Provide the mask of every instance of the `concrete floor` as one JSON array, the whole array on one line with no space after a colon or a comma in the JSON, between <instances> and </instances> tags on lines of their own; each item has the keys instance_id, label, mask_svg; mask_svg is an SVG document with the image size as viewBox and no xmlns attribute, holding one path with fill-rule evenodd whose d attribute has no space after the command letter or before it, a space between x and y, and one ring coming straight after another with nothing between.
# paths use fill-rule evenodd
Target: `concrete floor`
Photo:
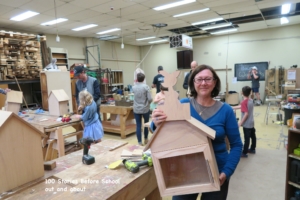
<instances>
[{"instance_id":1,"label":"concrete floor","mask_svg":"<svg viewBox=\"0 0 300 200\"><path fill-rule=\"evenodd\" d=\"M287 154L284 145L288 131L287 127L276 123L276 115L270 114L269 116L268 125L264 122L267 106L265 105L254 107L254 115L257 140L257 148L255 156L251 154L248 158L241 158L240 162L235 172L231 178L230 182L228 198L230 200L260 200L265 199L280 200L284 199L285 187L286 159ZM106 133L103 139L115 139L122 140L118 134ZM130 134L125 140L132 144L137 144L137 139L135 134ZM276 108L271 108L270 113L276 113L278 109ZM242 141L244 140L242 127L240 130ZM164 197L163 200L171 200L171 197ZM240 111L237 111L237 117L240 117ZM150 138L153 134L150 134Z\"/></svg>"}]
</instances>

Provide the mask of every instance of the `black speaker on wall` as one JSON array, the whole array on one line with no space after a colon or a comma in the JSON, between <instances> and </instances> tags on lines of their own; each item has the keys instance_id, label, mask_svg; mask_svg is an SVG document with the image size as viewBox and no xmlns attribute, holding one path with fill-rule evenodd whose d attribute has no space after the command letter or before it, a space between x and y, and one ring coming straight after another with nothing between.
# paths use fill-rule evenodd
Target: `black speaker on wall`
<instances>
[{"instance_id":1,"label":"black speaker on wall","mask_svg":"<svg viewBox=\"0 0 300 200\"><path fill-rule=\"evenodd\" d=\"M178 51L177 54L177 68L180 69L190 69L190 65L193 60L193 51L191 50L187 50L183 51Z\"/></svg>"}]
</instances>

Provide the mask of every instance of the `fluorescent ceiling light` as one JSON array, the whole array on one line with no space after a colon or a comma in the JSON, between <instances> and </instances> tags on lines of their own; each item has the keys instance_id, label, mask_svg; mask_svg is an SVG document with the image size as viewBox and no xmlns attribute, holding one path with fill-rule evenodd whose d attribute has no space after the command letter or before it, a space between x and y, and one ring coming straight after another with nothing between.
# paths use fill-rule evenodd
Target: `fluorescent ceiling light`
<instances>
[{"instance_id":1,"label":"fluorescent ceiling light","mask_svg":"<svg viewBox=\"0 0 300 200\"><path fill-rule=\"evenodd\" d=\"M195 2L197 0L184 0L177 2L168 4L161 6L159 6L152 9L156 10L157 10L157 11L166 9L179 6L182 5L183 5Z\"/></svg>"},{"instance_id":2,"label":"fluorescent ceiling light","mask_svg":"<svg viewBox=\"0 0 300 200\"><path fill-rule=\"evenodd\" d=\"M103 34L117 31L122 30L118 28L113 28L115 29L111 29L106 31L99 32L96 34Z\"/></svg>"},{"instance_id":3,"label":"fluorescent ceiling light","mask_svg":"<svg viewBox=\"0 0 300 200\"><path fill-rule=\"evenodd\" d=\"M63 18L58 18L58 19L46 22L41 24L41 25L46 26L57 24L68 20L69 19Z\"/></svg>"},{"instance_id":4,"label":"fluorescent ceiling light","mask_svg":"<svg viewBox=\"0 0 300 200\"><path fill-rule=\"evenodd\" d=\"M232 32L237 31L237 29L227 29L229 30L225 30L214 32L210 33L212 34L220 34Z\"/></svg>"},{"instance_id":5,"label":"fluorescent ceiling light","mask_svg":"<svg viewBox=\"0 0 300 200\"><path fill-rule=\"evenodd\" d=\"M39 13L31 11L26 11L28 12L25 12L21 14L11 18L10 20L19 21L21 21L34 16L39 14Z\"/></svg>"},{"instance_id":6,"label":"fluorescent ceiling light","mask_svg":"<svg viewBox=\"0 0 300 200\"><path fill-rule=\"evenodd\" d=\"M135 39L138 41L146 40L150 39L154 39L156 37L145 37L147 38L143 38Z\"/></svg>"},{"instance_id":7,"label":"fluorescent ceiling light","mask_svg":"<svg viewBox=\"0 0 300 200\"><path fill-rule=\"evenodd\" d=\"M158 41L153 41L147 43L156 43L167 42L169 40L156 40Z\"/></svg>"},{"instance_id":8,"label":"fluorescent ceiling light","mask_svg":"<svg viewBox=\"0 0 300 200\"><path fill-rule=\"evenodd\" d=\"M209 8L205 8L205 9L193 11L180 14L172 16L175 17L179 17L189 15L198 13L203 12L210 10Z\"/></svg>"},{"instance_id":9,"label":"fluorescent ceiling light","mask_svg":"<svg viewBox=\"0 0 300 200\"><path fill-rule=\"evenodd\" d=\"M231 23L222 23L224 24L220 24L210 25L212 26L201 27L202 30L206 30L218 28L230 26L233 24Z\"/></svg>"},{"instance_id":10,"label":"fluorescent ceiling light","mask_svg":"<svg viewBox=\"0 0 300 200\"><path fill-rule=\"evenodd\" d=\"M283 4L281 8L281 14L288 14L290 12L291 4Z\"/></svg>"},{"instance_id":11,"label":"fluorescent ceiling light","mask_svg":"<svg viewBox=\"0 0 300 200\"><path fill-rule=\"evenodd\" d=\"M99 25L94 24L90 24L85 26L84 26L72 29L74 31L79 31L87 29L98 26Z\"/></svg>"},{"instance_id":12,"label":"fluorescent ceiling light","mask_svg":"<svg viewBox=\"0 0 300 200\"><path fill-rule=\"evenodd\" d=\"M289 22L288 18L284 17L283 16L280 20L282 25L283 24L289 23Z\"/></svg>"},{"instance_id":13,"label":"fluorescent ceiling light","mask_svg":"<svg viewBox=\"0 0 300 200\"><path fill-rule=\"evenodd\" d=\"M223 20L223 18L216 18L214 19L203 21L192 23L192 25L196 25L208 23L218 21Z\"/></svg>"}]
</instances>

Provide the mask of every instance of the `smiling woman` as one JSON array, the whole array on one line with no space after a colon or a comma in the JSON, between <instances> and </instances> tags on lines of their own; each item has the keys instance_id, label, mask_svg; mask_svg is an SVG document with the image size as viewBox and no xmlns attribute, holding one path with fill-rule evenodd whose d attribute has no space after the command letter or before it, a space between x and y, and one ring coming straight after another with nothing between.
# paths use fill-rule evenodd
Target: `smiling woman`
<instances>
[{"instance_id":1,"label":"smiling woman","mask_svg":"<svg viewBox=\"0 0 300 200\"><path fill-rule=\"evenodd\" d=\"M200 65L193 71L189 80L189 86L191 90L191 97L182 99L180 103L190 103L191 116L202 123L216 131L216 137L212 142L212 144L218 167L220 186L221 184L221 190L217 192L212 192L202 193L201 200L215 199L222 200L226 200L229 186L229 178L234 172L240 159L242 149L242 145L238 125L236 121L235 115L232 109L228 104L212 99L217 96L221 88L220 80L214 69L207 65ZM165 122L168 116L161 110L157 107L152 114L153 123L151 126L153 129ZM174 196L172 200L188 199L190 200L197 199L198 194L188 194L186 195ZM225 140L226 136L229 140L230 146L230 152L227 152Z\"/></svg>"}]
</instances>

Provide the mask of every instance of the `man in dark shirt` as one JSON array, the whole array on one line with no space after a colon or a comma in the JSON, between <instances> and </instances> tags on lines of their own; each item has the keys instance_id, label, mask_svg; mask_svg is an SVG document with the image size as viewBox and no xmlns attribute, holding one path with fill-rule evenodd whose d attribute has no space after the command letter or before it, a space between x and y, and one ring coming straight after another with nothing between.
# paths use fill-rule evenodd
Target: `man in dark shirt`
<instances>
[{"instance_id":1,"label":"man in dark shirt","mask_svg":"<svg viewBox=\"0 0 300 200\"><path fill-rule=\"evenodd\" d=\"M154 77L153 81L152 88L156 87L156 93L159 93L160 91L160 87L161 83L165 82L164 81L164 76L160 74L160 71L164 70L163 69L163 67L162 66L158 66L158 74Z\"/></svg>"},{"instance_id":2,"label":"man in dark shirt","mask_svg":"<svg viewBox=\"0 0 300 200\"><path fill-rule=\"evenodd\" d=\"M185 76L183 86L184 89L188 89L187 90L186 96L189 96L190 92L188 86L188 82L189 78L193 71L198 65L199 64L195 61L192 61L191 64L191 69L189 73Z\"/></svg>"},{"instance_id":3,"label":"man in dark shirt","mask_svg":"<svg viewBox=\"0 0 300 200\"><path fill-rule=\"evenodd\" d=\"M97 112L99 116L100 122L101 120L99 111L101 103L100 92L100 87L99 83L97 79L89 76L86 74L84 66L76 66L74 69L74 77L77 78L76 85L76 95L75 93L77 105L79 105L79 93L84 90L86 90L92 95L94 100L97 105Z\"/></svg>"},{"instance_id":4,"label":"man in dark shirt","mask_svg":"<svg viewBox=\"0 0 300 200\"><path fill-rule=\"evenodd\" d=\"M251 71L249 71L248 76L247 78L252 80L252 92L255 94L256 98L256 105L260 105L261 103L259 91L260 84L259 82L260 76L258 72L258 70L256 66L253 66L251 69Z\"/></svg>"}]
</instances>

